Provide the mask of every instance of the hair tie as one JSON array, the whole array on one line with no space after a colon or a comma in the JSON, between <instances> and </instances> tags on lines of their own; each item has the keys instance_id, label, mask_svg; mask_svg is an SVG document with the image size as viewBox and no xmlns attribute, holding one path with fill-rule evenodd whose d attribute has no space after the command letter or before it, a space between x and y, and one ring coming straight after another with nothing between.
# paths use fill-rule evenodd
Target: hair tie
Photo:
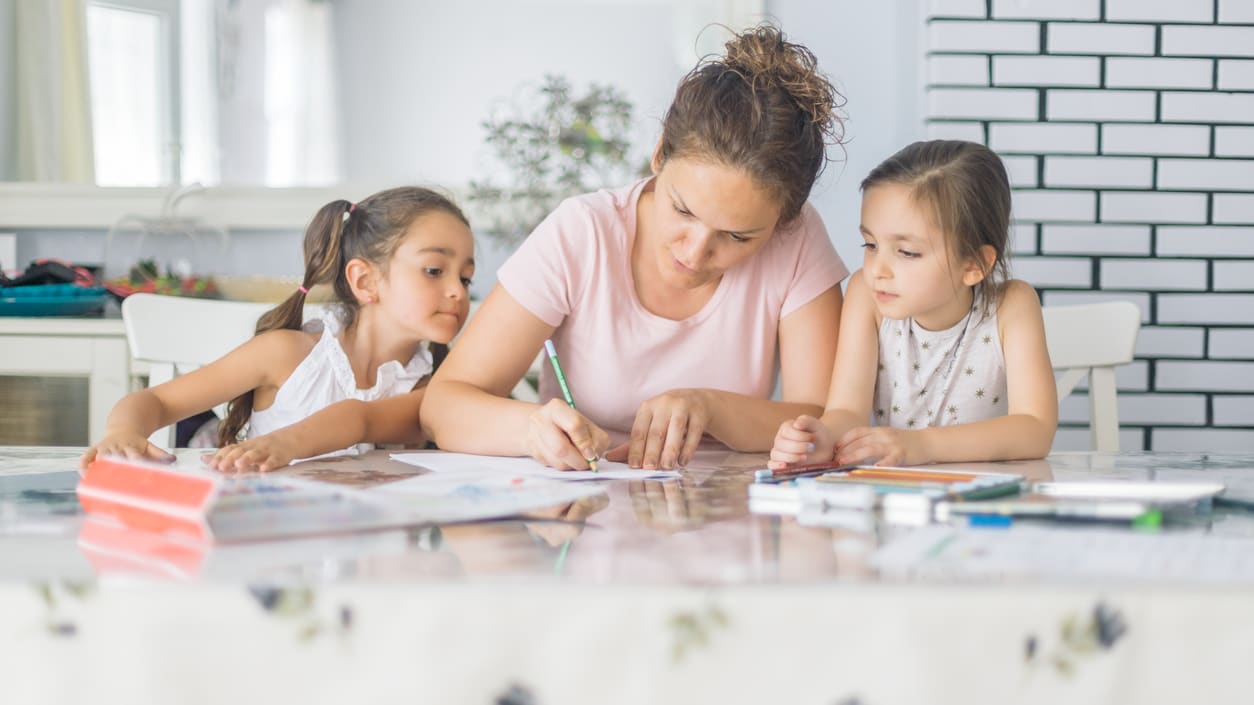
<instances>
[{"instance_id":1,"label":"hair tie","mask_svg":"<svg viewBox=\"0 0 1254 705\"><path fill-rule=\"evenodd\" d=\"M298 287L298 290L303 294L308 294L308 289L304 286L302 285Z\"/></svg>"},{"instance_id":2,"label":"hair tie","mask_svg":"<svg viewBox=\"0 0 1254 705\"><path fill-rule=\"evenodd\" d=\"M342 216L342 222L348 222L350 215L356 208L356 204L351 203L348 209Z\"/></svg>"}]
</instances>

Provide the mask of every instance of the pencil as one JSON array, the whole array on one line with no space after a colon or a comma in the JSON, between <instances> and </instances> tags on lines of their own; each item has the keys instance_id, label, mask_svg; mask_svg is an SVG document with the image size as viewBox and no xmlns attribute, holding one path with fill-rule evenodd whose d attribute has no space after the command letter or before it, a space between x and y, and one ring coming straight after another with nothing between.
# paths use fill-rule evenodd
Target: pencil
<instances>
[{"instance_id":1,"label":"pencil","mask_svg":"<svg viewBox=\"0 0 1254 705\"><path fill-rule=\"evenodd\" d=\"M556 349L551 340L551 339L545 341L544 345L556 377L566 402L572 409L576 409L576 405L560 364L558 360ZM592 472L597 472L597 460L595 456L586 459Z\"/></svg>"}]
</instances>

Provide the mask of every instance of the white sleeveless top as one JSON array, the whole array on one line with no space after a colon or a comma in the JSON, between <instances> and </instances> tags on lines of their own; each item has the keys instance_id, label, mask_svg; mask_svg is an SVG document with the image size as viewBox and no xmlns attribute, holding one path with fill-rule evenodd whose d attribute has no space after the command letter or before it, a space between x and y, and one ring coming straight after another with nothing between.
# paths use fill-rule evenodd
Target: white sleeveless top
<instances>
[{"instance_id":1,"label":"white sleeveless top","mask_svg":"<svg viewBox=\"0 0 1254 705\"><path fill-rule=\"evenodd\" d=\"M301 329L312 334L321 331L321 337L306 357L293 371L280 387L271 406L251 414L247 432L249 439L274 431L302 420L334 403L348 399L371 401L408 393L425 376L433 370L432 355L425 340L405 367L395 360L389 361L378 368L374 387L359 390L348 358L338 338L342 330L342 319L336 307L331 307L315 319L305 322ZM373 449L373 445L363 443L325 455L345 455Z\"/></svg>"},{"instance_id":2,"label":"white sleeveless top","mask_svg":"<svg viewBox=\"0 0 1254 705\"><path fill-rule=\"evenodd\" d=\"M1008 409L1005 366L995 307L991 307L988 315L981 314L978 294L971 311L953 327L939 331L927 331L910 319L883 319L879 329L879 362L871 420L873 425L907 429L964 424L1005 415Z\"/></svg>"}]
</instances>

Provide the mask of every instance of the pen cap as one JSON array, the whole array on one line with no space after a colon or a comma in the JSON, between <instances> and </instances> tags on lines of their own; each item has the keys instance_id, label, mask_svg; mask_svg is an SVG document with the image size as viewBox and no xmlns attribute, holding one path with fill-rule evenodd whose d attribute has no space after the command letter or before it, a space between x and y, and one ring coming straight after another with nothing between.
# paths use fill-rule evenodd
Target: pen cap
<instances>
[{"instance_id":1,"label":"pen cap","mask_svg":"<svg viewBox=\"0 0 1254 705\"><path fill-rule=\"evenodd\" d=\"M549 357L556 357L556 352L555 347L550 339L545 339L544 345L546 352Z\"/></svg>"}]
</instances>

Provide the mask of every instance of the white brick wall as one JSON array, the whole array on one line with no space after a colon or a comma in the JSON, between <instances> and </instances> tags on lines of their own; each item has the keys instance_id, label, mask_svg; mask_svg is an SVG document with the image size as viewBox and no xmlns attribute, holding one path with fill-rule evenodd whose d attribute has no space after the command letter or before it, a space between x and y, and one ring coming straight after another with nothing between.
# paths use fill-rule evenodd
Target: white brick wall
<instances>
[{"instance_id":1,"label":"white brick wall","mask_svg":"<svg viewBox=\"0 0 1254 705\"><path fill-rule=\"evenodd\" d=\"M1153 121L1155 117L1155 95L1150 92L1133 91L1052 89L1047 91L1047 118L1052 120L1149 121Z\"/></svg>"},{"instance_id":2,"label":"white brick wall","mask_svg":"<svg viewBox=\"0 0 1254 705\"><path fill-rule=\"evenodd\" d=\"M949 56L936 56L929 63L928 70L929 82L933 85L972 85L987 86L989 82L989 59L983 56L951 55Z\"/></svg>"},{"instance_id":3,"label":"white brick wall","mask_svg":"<svg viewBox=\"0 0 1254 705\"><path fill-rule=\"evenodd\" d=\"M1208 338L1209 356L1213 359L1235 359L1254 360L1254 329L1229 329L1219 328L1210 330Z\"/></svg>"},{"instance_id":4,"label":"white brick wall","mask_svg":"<svg viewBox=\"0 0 1254 705\"><path fill-rule=\"evenodd\" d=\"M1254 261L1221 261L1213 262L1214 272L1213 288L1217 291L1254 291Z\"/></svg>"},{"instance_id":5,"label":"white brick wall","mask_svg":"<svg viewBox=\"0 0 1254 705\"><path fill-rule=\"evenodd\" d=\"M989 147L1000 153L1039 153L1041 144L1050 144L1052 153L1096 154L1098 131L1096 125L1089 124L1047 123L1035 122L1033 123L994 123L989 125Z\"/></svg>"},{"instance_id":6,"label":"white brick wall","mask_svg":"<svg viewBox=\"0 0 1254 705\"><path fill-rule=\"evenodd\" d=\"M1118 56L1105 59L1105 86L1113 88L1200 88L1207 89L1212 87L1214 68L1214 61L1206 59L1122 58Z\"/></svg>"},{"instance_id":7,"label":"white brick wall","mask_svg":"<svg viewBox=\"0 0 1254 705\"><path fill-rule=\"evenodd\" d=\"M999 19L1084 19L1095 20L1100 18L1100 0L992 0L992 17Z\"/></svg>"},{"instance_id":8,"label":"white brick wall","mask_svg":"<svg viewBox=\"0 0 1254 705\"><path fill-rule=\"evenodd\" d=\"M992 59L992 76L994 84L1000 86L1086 86L1095 87L1100 85L1101 63L1099 59L1094 57L1048 56L999 56Z\"/></svg>"},{"instance_id":9,"label":"white brick wall","mask_svg":"<svg viewBox=\"0 0 1254 705\"><path fill-rule=\"evenodd\" d=\"M1042 228L1041 253L1046 254L1096 254L1149 255L1151 251L1151 228L1147 226L1130 226L1087 224L1070 225L1066 224L1044 224Z\"/></svg>"},{"instance_id":10,"label":"white brick wall","mask_svg":"<svg viewBox=\"0 0 1254 705\"><path fill-rule=\"evenodd\" d=\"M1143 326L1139 331L1135 352L1138 357L1169 358L1201 358L1205 351L1206 329L1201 327L1175 327Z\"/></svg>"},{"instance_id":11,"label":"white brick wall","mask_svg":"<svg viewBox=\"0 0 1254 705\"><path fill-rule=\"evenodd\" d=\"M1249 424L1249 420L1254 417L1254 396L1235 396L1215 396L1214 401L1214 425L1219 426L1245 426Z\"/></svg>"},{"instance_id":12,"label":"white brick wall","mask_svg":"<svg viewBox=\"0 0 1254 705\"><path fill-rule=\"evenodd\" d=\"M1093 287L1092 268L1091 261L1087 258L1066 258L1028 257L1016 260L1015 271L1016 277L1024 279L1042 287L1061 288L1075 288L1088 289Z\"/></svg>"},{"instance_id":13,"label":"white brick wall","mask_svg":"<svg viewBox=\"0 0 1254 705\"><path fill-rule=\"evenodd\" d=\"M1159 163L1157 187L1167 189L1216 190L1228 191L1248 189L1254 186L1254 160L1160 159Z\"/></svg>"},{"instance_id":14,"label":"white brick wall","mask_svg":"<svg viewBox=\"0 0 1254 705\"><path fill-rule=\"evenodd\" d=\"M1162 294L1157 297L1157 322L1166 323L1254 325L1254 295L1240 294Z\"/></svg>"},{"instance_id":15,"label":"white brick wall","mask_svg":"<svg viewBox=\"0 0 1254 705\"><path fill-rule=\"evenodd\" d=\"M1149 25L1119 25L1103 23L1048 23L1047 28L1047 45L1049 54L1058 54L1153 55L1156 44L1156 28Z\"/></svg>"},{"instance_id":16,"label":"white brick wall","mask_svg":"<svg viewBox=\"0 0 1254 705\"><path fill-rule=\"evenodd\" d=\"M1002 157L1012 188L1034 188L1040 185L1038 178L1038 156L1008 156Z\"/></svg>"},{"instance_id":17,"label":"white brick wall","mask_svg":"<svg viewBox=\"0 0 1254 705\"><path fill-rule=\"evenodd\" d=\"M1224 23L1249 23L1254 24L1254 4L1248 0L1219 0L1219 22Z\"/></svg>"},{"instance_id":18,"label":"white brick wall","mask_svg":"<svg viewBox=\"0 0 1254 705\"><path fill-rule=\"evenodd\" d=\"M1254 127L1215 127L1215 156L1254 156Z\"/></svg>"},{"instance_id":19,"label":"white brick wall","mask_svg":"<svg viewBox=\"0 0 1254 705\"><path fill-rule=\"evenodd\" d=\"M1012 216L1018 221L1050 221L1055 222L1078 221L1086 222L1094 220L1096 198L1094 193L1085 191L1039 190L1017 190L1012 195Z\"/></svg>"},{"instance_id":20,"label":"white brick wall","mask_svg":"<svg viewBox=\"0 0 1254 705\"><path fill-rule=\"evenodd\" d=\"M933 88L928 91L929 113L932 118L985 118L992 117L1011 120L1028 120L1035 119L1038 113L1038 101L1037 92L1033 90L1009 89L959 89Z\"/></svg>"},{"instance_id":21,"label":"white brick wall","mask_svg":"<svg viewBox=\"0 0 1254 705\"><path fill-rule=\"evenodd\" d=\"M1254 228L1224 227L1177 227L1166 226L1158 228L1157 254L1161 256L1244 257L1254 257Z\"/></svg>"},{"instance_id":22,"label":"white brick wall","mask_svg":"<svg viewBox=\"0 0 1254 705\"><path fill-rule=\"evenodd\" d=\"M1044 171L1044 185L1051 187L1075 187L1082 186L1124 188L1150 188L1153 184L1153 160L1148 158L1124 157L1086 157L1046 156Z\"/></svg>"},{"instance_id":23,"label":"white brick wall","mask_svg":"<svg viewBox=\"0 0 1254 705\"><path fill-rule=\"evenodd\" d=\"M1179 26L1163 26L1161 45L1163 55L1168 56L1181 55L1205 57L1254 57L1254 27L1212 26ZM1181 5L1202 4L1198 2L1180 2Z\"/></svg>"},{"instance_id":24,"label":"white brick wall","mask_svg":"<svg viewBox=\"0 0 1254 705\"><path fill-rule=\"evenodd\" d=\"M1106 124L1101 127L1101 150L1103 154L1195 155L1204 157L1210 153L1211 128L1207 126L1147 124ZM1067 127L1087 127L1081 124Z\"/></svg>"},{"instance_id":25,"label":"white brick wall","mask_svg":"<svg viewBox=\"0 0 1254 705\"><path fill-rule=\"evenodd\" d=\"M1239 452L1247 452L1254 447L1254 430L1224 429L1196 429L1164 428L1153 433L1153 449L1170 452L1208 452L1212 453Z\"/></svg>"},{"instance_id":26,"label":"white brick wall","mask_svg":"<svg viewBox=\"0 0 1254 705\"><path fill-rule=\"evenodd\" d=\"M1199 390L1221 392L1254 392L1254 363L1227 361L1203 361L1195 362L1173 361L1158 361L1156 373L1158 390Z\"/></svg>"},{"instance_id":27,"label":"white brick wall","mask_svg":"<svg viewBox=\"0 0 1254 705\"><path fill-rule=\"evenodd\" d=\"M983 124L979 122L947 121L933 121L927 125L927 134L929 139L953 139L984 143L985 139L984 135L985 129Z\"/></svg>"},{"instance_id":28,"label":"white brick wall","mask_svg":"<svg viewBox=\"0 0 1254 705\"><path fill-rule=\"evenodd\" d=\"M1146 191L1144 192L1103 192L1101 204L1101 221L1107 222L1158 223L1206 223L1208 199L1204 193L1171 193Z\"/></svg>"},{"instance_id":29,"label":"white brick wall","mask_svg":"<svg viewBox=\"0 0 1254 705\"><path fill-rule=\"evenodd\" d=\"M930 24L928 36L930 50L938 52L1013 53L1038 53L1040 41L1039 24L1034 22L953 22L935 19Z\"/></svg>"},{"instance_id":30,"label":"white brick wall","mask_svg":"<svg viewBox=\"0 0 1254 705\"><path fill-rule=\"evenodd\" d=\"M1254 90L1254 60L1221 60L1218 64L1218 83L1217 87L1221 90Z\"/></svg>"},{"instance_id":31,"label":"white brick wall","mask_svg":"<svg viewBox=\"0 0 1254 705\"><path fill-rule=\"evenodd\" d=\"M1234 93L1163 92L1161 96L1161 120L1169 122L1245 123L1254 111L1254 94Z\"/></svg>"},{"instance_id":32,"label":"white brick wall","mask_svg":"<svg viewBox=\"0 0 1254 705\"><path fill-rule=\"evenodd\" d=\"M927 9L930 17L958 17L985 18L987 14L987 7L986 0L929 0Z\"/></svg>"},{"instance_id":33,"label":"white brick wall","mask_svg":"<svg viewBox=\"0 0 1254 705\"><path fill-rule=\"evenodd\" d=\"M1214 22L1213 2L1203 2L1196 0L1105 0L1106 8L1106 20L1111 21L1192 22Z\"/></svg>"},{"instance_id":34,"label":"white brick wall","mask_svg":"<svg viewBox=\"0 0 1254 705\"><path fill-rule=\"evenodd\" d=\"M1214 198L1213 217L1215 223L1234 224L1254 224L1254 194L1216 194Z\"/></svg>"},{"instance_id":35,"label":"white brick wall","mask_svg":"<svg viewBox=\"0 0 1254 705\"><path fill-rule=\"evenodd\" d=\"M1132 259L1115 259L1105 258L1100 260L1100 288L1106 290L1132 290L1137 291L1164 290L1206 291L1208 278L1208 263L1204 260Z\"/></svg>"},{"instance_id":36,"label":"white brick wall","mask_svg":"<svg viewBox=\"0 0 1254 705\"><path fill-rule=\"evenodd\" d=\"M1036 285L1046 306L1129 299L1139 307L1143 321L1134 362L1117 373L1124 447L1160 450L1254 450L1254 0L932 0L929 25L929 134L985 142L1003 157L1014 188L1011 273ZM1083 391L1063 402L1056 448L1087 448L1087 400Z\"/></svg>"}]
</instances>

